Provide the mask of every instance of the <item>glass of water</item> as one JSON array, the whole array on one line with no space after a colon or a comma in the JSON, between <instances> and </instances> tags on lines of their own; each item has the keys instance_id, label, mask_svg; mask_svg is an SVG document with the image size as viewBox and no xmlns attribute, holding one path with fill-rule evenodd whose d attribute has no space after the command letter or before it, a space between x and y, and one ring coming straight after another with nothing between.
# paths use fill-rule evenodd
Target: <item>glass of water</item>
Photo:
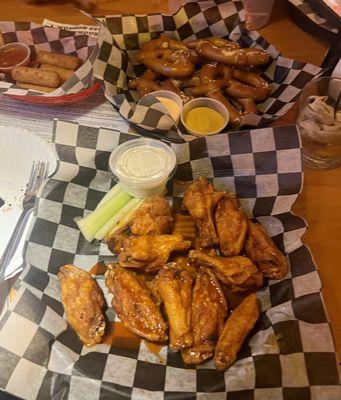
<instances>
[{"instance_id":1,"label":"glass of water","mask_svg":"<svg viewBox=\"0 0 341 400\"><path fill-rule=\"evenodd\" d=\"M340 98L341 86L341 79L334 77L322 77L313 79L304 87L299 100L299 109L296 120L296 124L301 138L303 151L303 161L306 166L313 169L322 170L335 168L341 165L341 102Z\"/></svg>"}]
</instances>

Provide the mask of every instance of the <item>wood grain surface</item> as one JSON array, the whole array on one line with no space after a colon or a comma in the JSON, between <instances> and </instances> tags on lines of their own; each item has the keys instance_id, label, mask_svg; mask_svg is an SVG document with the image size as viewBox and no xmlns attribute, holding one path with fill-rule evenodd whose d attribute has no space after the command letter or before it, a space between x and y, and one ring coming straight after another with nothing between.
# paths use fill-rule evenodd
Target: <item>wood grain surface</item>
<instances>
[{"instance_id":1,"label":"wood grain surface","mask_svg":"<svg viewBox=\"0 0 341 400\"><path fill-rule=\"evenodd\" d=\"M305 169L304 185L303 190L294 207L294 212L305 218L310 226L303 240L310 248L316 261L323 285L323 292L326 306L333 330L336 344L339 354L341 354L341 269L340 265L341 233L341 168L329 171L319 172ZM260 29L260 33L285 56L294 59L320 65L328 49L329 44L301 30L290 18L286 10L285 0L277 0L273 10L270 22L266 27ZM0 0L0 20L27 21L41 22L45 18L60 22L76 24L78 23L93 24L91 20L79 12L71 2L55 0L41 5L26 4L23 0ZM156 0L134 1L120 0L97 0L97 5L93 14L98 16L114 14L168 12L169 8L174 10L181 1L175 0ZM285 117L280 120L276 121L275 125L293 124L296 109L291 109Z\"/></svg>"}]
</instances>

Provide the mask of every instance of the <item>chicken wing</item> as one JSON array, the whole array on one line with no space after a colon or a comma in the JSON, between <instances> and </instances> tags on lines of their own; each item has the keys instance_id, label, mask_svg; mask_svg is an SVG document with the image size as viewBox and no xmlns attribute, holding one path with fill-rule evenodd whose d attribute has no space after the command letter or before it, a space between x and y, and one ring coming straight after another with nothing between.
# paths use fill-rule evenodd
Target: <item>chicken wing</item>
<instances>
[{"instance_id":1,"label":"chicken wing","mask_svg":"<svg viewBox=\"0 0 341 400\"><path fill-rule=\"evenodd\" d=\"M177 256L179 257L175 257L173 262L166 263L168 267L169 266L173 268L178 271L187 271L194 280L199 270L199 267L195 261L191 260L186 256ZM161 298L157 289L157 279L153 279L150 283L150 289L154 299L158 305L162 304L162 298Z\"/></svg>"},{"instance_id":2,"label":"chicken wing","mask_svg":"<svg viewBox=\"0 0 341 400\"><path fill-rule=\"evenodd\" d=\"M263 286L263 276L253 262L246 257L241 256L227 257L213 256L201 251L190 251L189 258L196 260L196 261L213 269L218 279L225 284L226 284L231 292L244 291Z\"/></svg>"},{"instance_id":3,"label":"chicken wing","mask_svg":"<svg viewBox=\"0 0 341 400\"><path fill-rule=\"evenodd\" d=\"M128 235L120 230L116 232L115 232L109 236L106 237L106 242L109 250L114 254L119 254L122 248L123 244Z\"/></svg>"},{"instance_id":4,"label":"chicken wing","mask_svg":"<svg viewBox=\"0 0 341 400\"><path fill-rule=\"evenodd\" d=\"M240 207L237 198L231 194L226 194L219 202L215 214L215 224L219 240L221 253L227 256L234 256L239 255L244 245L246 234L247 233L248 219Z\"/></svg>"},{"instance_id":5,"label":"chicken wing","mask_svg":"<svg viewBox=\"0 0 341 400\"><path fill-rule=\"evenodd\" d=\"M219 242L214 223L213 213L218 202L223 197L224 193L215 191L213 185L204 178L200 178L191 184L187 189L184 196L183 203L184 206L195 221L198 230L200 246L205 247L210 247Z\"/></svg>"},{"instance_id":6,"label":"chicken wing","mask_svg":"<svg viewBox=\"0 0 341 400\"><path fill-rule=\"evenodd\" d=\"M142 204L137 210L135 214L134 218L130 226L132 234L141 236L146 235L157 235L169 233L171 232L172 222L172 210L166 198L160 196L156 196L145 200Z\"/></svg>"},{"instance_id":7,"label":"chicken wing","mask_svg":"<svg viewBox=\"0 0 341 400\"><path fill-rule=\"evenodd\" d=\"M218 371L223 371L233 364L235 361L238 353L245 339L254 326L259 317L259 307L257 298L255 294L251 294L244 299L227 320L224 326L220 336L215 350L214 359L215 366Z\"/></svg>"},{"instance_id":8,"label":"chicken wing","mask_svg":"<svg viewBox=\"0 0 341 400\"><path fill-rule=\"evenodd\" d=\"M174 222L172 232L174 234L182 234L183 236L186 240L190 240L194 245L196 237L196 232L195 223L193 219L190 215L186 215L178 213L177 212L174 216Z\"/></svg>"},{"instance_id":9,"label":"chicken wing","mask_svg":"<svg viewBox=\"0 0 341 400\"><path fill-rule=\"evenodd\" d=\"M90 273L72 265L63 265L57 274L61 284L61 294L62 302L66 315L68 321L83 343L87 346L93 346L100 342L105 332L106 321L103 312L105 305L103 294L96 281L91 277Z\"/></svg>"},{"instance_id":10,"label":"chicken wing","mask_svg":"<svg viewBox=\"0 0 341 400\"><path fill-rule=\"evenodd\" d=\"M125 327L134 333L150 341L163 341L167 340L167 333L166 335L167 325L163 319L159 307L155 304L147 287L139 277L133 272L114 265L110 265L106 274L106 284L108 288L113 295L112 304L115 311Z\"/></svg>"},{"instance_id":11,"label":"chicken wing","mask_svg":"<svg viewBox=\"0 0 341 400\"><path fill-rule=\"evenodd\" d=\"M174 262L170 263L175 268L179 270L185 270L189 272L194 279L199 269L199 267L197 263L193 260L189 259L189 257L185 256L177 256L179 257L175 257Z\"/></svg>"},{"instance_id":12,"label":"chicken wing","mask_svg":"<svg viewBox=\"0 0 341 400\"><path fill-rule=\"evenodd\" d=\"M184 270L178 270L169 265L166 265L159 271L155 281L156 288L163 303L170 327L170 343L169 345L172 350L181 350L192 345L193 338L192 336L190 323L191 319L192 283L193 279L188 271Z\"/></svg>"},{"instance_id":13,"label":"chicken wing","mask_svg":"<svg viewBox=\"0 0 341 400\"><path fill-rule=\"evenodd\" d=\"M172 252L177 251L181 252L190 248L192 242L184 240L182 235L145 235L147 236L132 237L127 236L125 239L121 240L121 246L119 258L119 264L123 267L127 267L144 269L145 272L151 272L156 271L164 265L169 259Z\"/></svg>"},{"instance_id":14,"label":"chicken wing","mask_svg":"<svg viewBox=\"0 0 341 400\"><path fill-rule=\"evenodd\" d=\"M213 355L215 346L215 340L222 330L227 313L227 305L225 297L219 283L212 272L208 269L201 268L196 277L193 290L192 303L192 311L191 326L193 334L193 345L189 348L182 350L182 357L185 364L197 364L201 363Z\"/></svg>"},{"instance_id":15,"label":"chicken wing","mask_svg":"<svg viewBox=\"0 0 341 400\"><path fill-rule=\"evenodd\" d=\"M249 221L248 231L245 248L246 254L258 267L265 277L273 279L281 279L288 273L288 264L285 257L277 247L264 229L260 224Z\"/></svg>"}]
</instances>

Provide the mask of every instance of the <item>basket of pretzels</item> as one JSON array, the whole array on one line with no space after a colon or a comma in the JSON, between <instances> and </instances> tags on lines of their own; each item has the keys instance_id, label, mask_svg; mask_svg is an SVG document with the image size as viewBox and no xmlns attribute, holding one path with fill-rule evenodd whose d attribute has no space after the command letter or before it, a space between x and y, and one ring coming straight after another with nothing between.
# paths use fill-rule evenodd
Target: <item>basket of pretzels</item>
<instances>
[{"instance_id":1,"label":"basket of pretzels","mask_svg":"<svg viewBox=\"0 0 341 400\"><path fill-rule=\"evenodd\" d=\"M161 90L167 90L177 93L184 103L195 97L203 97L217 100L225 106L229 114L229 123L223 131L234 131L256 127L264 127L287 111L295 101L301 90L312 78L321 73L321 69L310 64L300 62L282 57L278 51L255 31L250 32L245 29L244 13L241 2L236 0L221 2L211 1L188 1L173 15L154 14L144 15L110 16L100 19L101 29L99 40L100 51L94 67L95 77L102 81L107 99L111 102L121 115L139 129L142 134L176 142L194 139L185 130L183 126L175 122L151 93Z\"/></svg>"},{"instance_id":2,"label":"basket of pretzels","mask_svg":"<svg viewBox=\"0 0 341 400\"><path fill-rule=\"evenodd\" d=\"M230 116L229 122L232 127L239 127L245 114L258 114L256 102L263 101L269 96L271 89L268 81L255 71L258 66L268 64L270 57L265 51L253 48L241 48L239 44L222 38L211 37L182 42L173 39L165 35L161 34L159 38L150 41L142 45L136 56L136 60L147 68L140 77L128 81L128 88L137 91L140 97L157 90L164 89L176 92L185 103L194 97L206 96L217 100L225 106Z\"/></svg>"}]
</instances>

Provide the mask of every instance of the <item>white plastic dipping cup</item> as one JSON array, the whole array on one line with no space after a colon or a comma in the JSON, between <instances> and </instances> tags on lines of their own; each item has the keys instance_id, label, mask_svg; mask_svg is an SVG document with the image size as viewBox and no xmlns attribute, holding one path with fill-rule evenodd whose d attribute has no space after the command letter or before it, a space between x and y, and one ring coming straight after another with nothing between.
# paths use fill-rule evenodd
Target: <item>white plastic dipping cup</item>
<instances>
[{"instance_id":1,"label":"white plastic dipping cup","mask_svg":"<svg viewBox=\"0 0 341 400\"><path fill-rule=\"evenodd\" d=\"M144 99L149 96L152 96L157 98L167 110L176 124L179 122L179 117L181 112L183 108L183 102L178 94L168 90L159 90L147 94L143 97Z\"/></svg>"},{"instance_id":2,"label":"white plastic dipping cup","mask_svg":"<svg viewBox=\"0 0 341 400\"><path fill-rule=\"evenodd\" d=\"M144 198L164 194L167 182L173 175L176 169L176 156L171 147L158 140L141 138L128 141L118 146L111 154L109 160L109 167L111 171L118 180L125 191L132 196L140 198Z\"/></svg>"},{"instance_id":3,"label":"white plastic dipping cup","mask_svg":"<svg viewBox=\"0 0 341 400\"><path fill-rule=\"evenodd\" d=\"M204 97L200 97L191 100L185 104L182 111L180 115L181 122L188 132L193 135L202 137L203 136L216 134L220 132L225 128L229 121L229 113L225 106L220 102L214 99ZM222 115L224 120L224 124L218 130L202 133L203 132L198 132L190 128L186 123L186 115L189 111L199 107L208 107L216 111Z\"/></svg>"}]
</instances>

